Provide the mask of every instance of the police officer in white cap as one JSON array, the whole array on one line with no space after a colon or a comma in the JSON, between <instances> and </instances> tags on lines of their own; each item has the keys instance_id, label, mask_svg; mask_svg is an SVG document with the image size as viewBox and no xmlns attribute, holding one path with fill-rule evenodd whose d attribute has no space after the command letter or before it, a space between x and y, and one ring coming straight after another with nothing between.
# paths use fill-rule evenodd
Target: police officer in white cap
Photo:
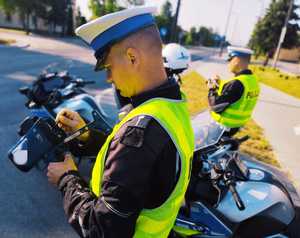
<instances>
[{"instance_id":1,"label":"police officer in white cap","mask_svg":"<svg viewBox=\"0 0 300 238\"><path fill-rule=\"evenodd\" d=\"M169 235L184 197L189 180L190 164L194 148L194 138L185 99L181 93L178 85L175 80L168 80L163 64L162 55L162 43L152 15L155 9L147 7L138 7L103 16L80 27L76 30L76 34L86 41L95 51L97 61L96 70L105 69L107 73L107 80L113 83L122 96L129 97L134 108L116 125L99 152L94 165L89 185L81 178L70 154L66 158L64 162L52 163L48 166L48 179L62 191L65 211L69 222L81 237L106 237L113 238L146 237L165 238ZM86 124L76 112L64 110L58 114L56 119L59 126L68 132L74 131ZM88 146L91 142L94 146L98 141L91 141L92 137L91 131L81 138Z\"/></svg>"},{"instance_id":2,"label":"police officer in white cap","mask_svg":"<svg viewBox=\"0 0 300 238\"><path fill-rule=\"evenodd\" d=\"M169 43L164 47L162 51L162 55L164 60L164 66L166 70L168 77L172 78L175 77L181 84L181 79L180 74L188 68L191 60L191 57L189 51L184 47L178 44L174 43Z\"/></svg>"},{"instance_id":3,"label":"police officer in white cap","mask_svg":"<svg viewBox=\"0 0 300 238\"><path fill-rule=\"evenodd\" d=\"M225 126L228 130L227 135L231 136L237 132L240 127L244 126L249 119L250 119L258 98L260 89L258 81L251 71L248 67L252 53L252 50L246 48L232 47L228 47L228 68L230 72L234 74L234 77L228 80L222 80L217 75L208 81L209 92L208 99L211 110L211 115L214 120Z\"/></svg>"}]
</instances>

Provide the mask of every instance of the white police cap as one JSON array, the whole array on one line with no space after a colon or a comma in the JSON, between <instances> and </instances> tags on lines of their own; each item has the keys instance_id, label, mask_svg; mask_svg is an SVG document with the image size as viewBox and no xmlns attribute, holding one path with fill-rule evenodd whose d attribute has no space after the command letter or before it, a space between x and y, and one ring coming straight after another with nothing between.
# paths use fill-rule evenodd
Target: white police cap
<instances>
[{"instance_id":1,"label":"white police cap","mask_svg":"<svg viewBox=\"0 0 300 238\"><path fill-rule=\"evenodd\" d=\"M102 56L105 51L111 46L117 42L125 38L131 34L136 32L141 29L156 24L153 15L156 11L156 7L146 7L142 6L140 7L135 7L105 15L87 23L79 27L75 31L76 35L83 39L87 43L92 47L95 52L95 57L99 60Z\"/></svg>"},{"instance_id":2,"label":"white police cap","mask_svg":"<svg viewBox=\"0 0 300 238\"><path fill-rule=\"evenodd\" d=\"M234 57L248 57L252 55L253 53L254 52L250 49L248 48L236 47L230 46L227 48L228 52L228 60L230 60Z\"/></svg>"}]
</instances>

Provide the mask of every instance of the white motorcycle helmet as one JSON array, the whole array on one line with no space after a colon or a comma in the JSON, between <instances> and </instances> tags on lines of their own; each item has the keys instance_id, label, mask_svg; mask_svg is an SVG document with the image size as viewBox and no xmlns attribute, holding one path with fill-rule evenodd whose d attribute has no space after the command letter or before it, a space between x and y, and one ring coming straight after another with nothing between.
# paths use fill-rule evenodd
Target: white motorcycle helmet
<instances>
[{"instance_id":1,"label":"white motorcycle helmet","mask_svg":"<svg viewBox=\"0 0 300 238\"><path fill-rule=\"evenodd\" d=\"M165 67L168 74L169 77L170 75L171 74L178 74L182 72L188 68L191 58L189 51L187 49L180 45L175 43L170 43L165 46L162 51L162 54L164 62L164 67Z\"/></svg>"}]
</instances>

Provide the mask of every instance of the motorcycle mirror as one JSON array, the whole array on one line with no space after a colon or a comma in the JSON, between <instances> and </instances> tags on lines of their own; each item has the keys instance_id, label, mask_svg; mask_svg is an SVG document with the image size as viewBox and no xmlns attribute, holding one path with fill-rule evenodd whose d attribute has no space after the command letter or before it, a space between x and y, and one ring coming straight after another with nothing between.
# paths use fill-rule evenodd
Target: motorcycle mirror
<instances>
[{"instance_id":1,"label":"motorcycle mirror","mask_svg":"<svg viewBox=\"0 0 300 238\"><path fill-rule=\"evenodd\" d=\"M30 87L25 86L20 88L19 87L19 92L24 95L27 95L30 89L28 88Z\"/></svg>"}]
</instances>

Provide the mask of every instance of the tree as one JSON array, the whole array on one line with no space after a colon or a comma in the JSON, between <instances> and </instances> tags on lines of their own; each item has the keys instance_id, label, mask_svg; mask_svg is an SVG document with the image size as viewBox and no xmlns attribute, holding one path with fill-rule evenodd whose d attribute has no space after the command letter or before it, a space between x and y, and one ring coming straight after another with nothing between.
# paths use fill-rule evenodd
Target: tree
<instances>
[{"instance_id":1,"label":"tree","mask_svg":"<svg viewBox=\"0 0 300 238\"><path fill-rule=\"evenodd\" d=\"M218 34L214 33L212 28L208 28L203 26L201 27L200 27L198 32L197 35L197 39L201 45L206 46L214 46L218 44L217 38L218 40Z\"/></svg>"},{"instance_id":2,"label":"tree","mask_svg":"<svg viewBox=\"0 0 300 238\"><path fill-rule=\"evenodd\" d=\"M69 3L67 9L66 28L67 26L66 34L70 36L74 35L74 25L73 10L72 6L69 1Z\"/></svg>"},{"instance_id":3,"label":"tree","mask_svg":"<svg viewBox=\"0 0 300 238\"><path fill-rule=\"evenodd\" d=\"M8 15L9 14L16 12L18 13L22 21L23 25L23 29L25 29L27 33L29 33L30 23L31 18L35 26L35 30L37 30L37 18L40 18L46 21L47 24L51 26L52 30L50 31L55 32L56 26L59 25L62 27L62 35L68 34L72 34L73 30L73 11L72 7L71 0L46 0L42 1L38 0L0 0L0 5Z\"/></svg>"},{"instance_id":4,"label":"tree","mask_svg":"<svg viewBox=\"0 0 300 238\"><path fill-rule=\"evenodd\" d=\"M190 31L185 38L185 45L192 45L193 43L192 34L191 36Z\"/></svg>"},{"instance_id":5,"label":"tree","mask_svg":"<svg viewBox=\"0 0 300 238\"><path fill-rule=\"evenodd\" d=\"M117 0L106 0L104 1L105 5L104 3L105 7L105 12L106 14L111 13L124 9L125 8L120 7L117 3Z\"/></svg>"},{"instance_id":6,"label":"tree","mask_svg":"<svg viewBox=\"0 0 300 238\"><path fill-rule=\"evenodd\" d=\"M214 32L212 28L208 28L204 26L200 26L197 31L196 27L192 27L185 37L184 35L185 43L185 44L190 45L201 45L210 47L219 45L221 38L219 34Z\"/></svg>"},{"instance_id":7,"label":"tree","mask_svg":"<svg viewBox=\"0 0 300 238\"><path fill-rule=\"evenodd\" d=\"M82 14L79 7L77 8L77 12L75 20L75 24L76 28L86 23L87 21L85 17L83 16L82 15Z\"/></svg>"},{"instance_id":8,"label":"tree","mask_svg":"<svg viewBox=\"0 0 300 238\"><path fill-rule=\"evenodd\" d=\"M89 9L91 10L92 14L91 20L92 19L94 19L105 14L105 10L104 3L100 3L100 1L96 0L90 0L89 3Z\"/></svg>"},{"instance_id":9,"label":"tree","mask_svg":"<svg viewBox=\"0 0 300 238\"><path fill-rule=\"evenodd\" d=\"M7 16L10 15L15 12L16 8L16 5L14 4L14 0L0 0L0 8L3 9L3 10Z\"/></svg>"},{"instance_id":10,"label":"tree","mask_svg":"<svg viewBox=\"0 0 300 238\"><path fill-rule=\"evenodd\" d=\"M180 12L181 0L178 0L177 3L177 5L175 15L172 19L171 34L171 40L173 41L177 41L178 39L177 24L179 12Z\"/></svg>"},{"instance_id":11,"label":"tree","mask_svg":"<svg viewBox=\"0 0 300 238\"><path fill-rule=\"evenodd\" d=\"M285 21L286 15L288 11L290 0L272 0L270 5L265 16L257 22L248 45L253 49L256 55L265 55L266 57L264 65L267 65L270 57L272 57L275 51L281 32L283 26ZM284 41L282 45L285 48L291 48L295 47L299 45L299 38L298 34L299 26L296 24L289 23L287 28L287 32ZM294 4L290 20L295 22L299 20L299 16L294 12L298 7Z\"/></svg>"},{"instance_id":12,"label":"tree","mask_svg":"<svg viewBox=\"0 0 300 238\"><path fill-rule=\"evenodd\" d=\"M143 0L127 0L128 4L136 6L140 5L144 5L145 1Z\"/></svg>"},{"instance_id":13,"label":"tree","mask_svg":"<svg viewBox=\"0 0 300 238\"><path fill-rule=\"evenodd\" d=\"M197 40L198 36L196 27L192 27L188 33L186 38L185 40L185 44L188 45L194 45L198 44Z\"/></svg>"},{"instance_id":14,"label":"tree","mask_svg":"<svg viewBox=\"0 0 300 238\"><path fill-rule=\"evenodd\" d=\"M166 1L163 5L161 11L159 15L155 17L157 25L160 31L162 31L162 29L166 30L166 34L161 36L163 37L162 38L165 43L167 43L170 41L171 33L172 15L172 4L168 1Z\"/></svg>"},{"instance_id":15,"label":"tree","mask_svg":"<svg viewBox=\"0 0 300 238\"><path fill-rule=\"evenodd\" d=\"M89 7L92 12L92 19L94 19L109 13L112 13L124 9L117 4L117 0L101 0L103 1L97 0L90 0L89 5Z\"/></svg>"},{"instance_id":16,"label":"tree","mask_svg":"<svg viewBox=\"0 0 300 238\"><path fill-rule=\"evenodd\" d=\"M167 0L163 5L162 7L161 14L159 14L163 16L167 19L172 19L172 3L171 5L170 1Z\"/></svg>"},{"instance_id":17,"label":"tree","mask_svg":"<svg viewBox=\"0 0 300 238\"><path fill-rule=\"evenodd\" d=\"M38 8L39 10L42 6L42 2L41 4L39 0L15 0L14 3L18 11L23 24L23 27L27 34L29 33L30 16L33 15L35 15L37 11Z\"/></svg>"}]
</instances>

